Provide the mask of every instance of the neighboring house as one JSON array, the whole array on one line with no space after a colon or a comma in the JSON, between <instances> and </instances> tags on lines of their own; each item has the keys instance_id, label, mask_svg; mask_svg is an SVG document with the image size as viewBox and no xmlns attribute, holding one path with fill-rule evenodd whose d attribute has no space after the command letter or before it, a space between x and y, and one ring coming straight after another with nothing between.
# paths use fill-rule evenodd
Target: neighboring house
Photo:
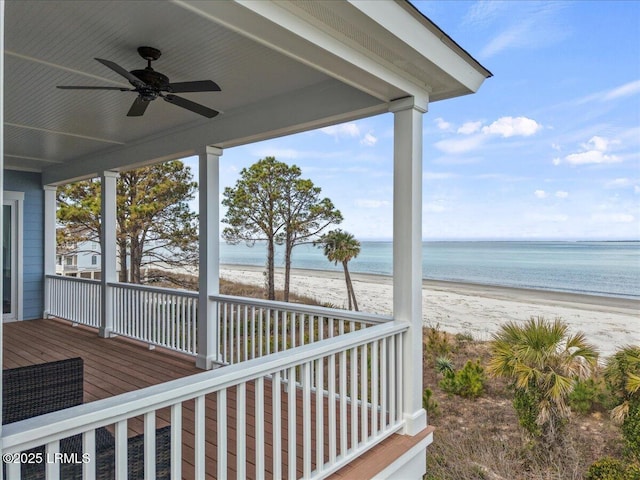
<instances>
[{"instance_id":1,"label":"neighboring house","mask_svg":"<svg viewBox=\"0 0 640 480\"><path fill-rule=\"evenodd\" d=\"M86 404L2 426L1 453L16 453L42 444L52 456L65 446L58 440L82 433L84 450L93 460L103 454L99 438L105 425L114 437L115 478L127 477L128 450L144 432L144 469L147 478L282 478L421 478L432 433L422 406L422 247L422 121L429 103L476 92L490 73L407 1L281 1L51 2L1 2L0 32L5 54L0 70L4 135L1 139L3 180L3 298L4 338L5 368L80 355L85 361ZM219 170L224 149L386 112L394 117L394 280L393 318L219 295ZM200 281L198 293L118 283L116 270L115 207L117 171L188 156L199 155ZM100 281L56 276L56 185L97 176L102 177ZM135 51L144 45L159 48L163 55L152 66L176 83L162 88L162 77L148 78L128 73L148 65ZM203 85L182 82L213 79L222 91L189 93ZM62 90L59 85L104 86L110 90ZM20 464L7 464L6 479L20 478ZM75 329L41 317L56 317L87 326ZM162 347L151 353L122 337ZM47 478L60 478L57 463L46 464ZM84 478L94 478L95 462L83 465ZM166 471L152 460L162 454L171 467ZM193 375L193 361L204 372ZM212 119L212 108L222 113Z\"/></svg>"},{"instance_id":2,"label":"neighboring house","mask_svg":"<svg viewBox=\"0 0 640 480\"><path fill-rule=\"evenodd\" d=\"M76 243L61 245L57 245L56 252L56 274L66 276L99 280L101 271L100 258L100 243L93 241L84 241ZM119 268L119 263L116 267Z\"/></svg>"}]
</instances>

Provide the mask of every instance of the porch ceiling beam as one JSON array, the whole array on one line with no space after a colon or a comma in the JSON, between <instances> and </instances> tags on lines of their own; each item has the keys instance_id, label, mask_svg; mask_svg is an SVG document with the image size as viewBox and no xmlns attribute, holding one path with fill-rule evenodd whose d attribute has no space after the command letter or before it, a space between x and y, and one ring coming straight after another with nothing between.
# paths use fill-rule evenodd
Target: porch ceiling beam
<instances>
[{"instance_id":1,"label":"porch ceiling beam","mask_svg":"<svg viewBox=\"0 0 640 480\"><path fill-rule=\"evenodd\" d=\"M111 147L99 153L85 156L61 165L56 165L43 170L43 183L55 185L74 180L96 176L102 171L123 169L194 155L206 144L226 148L321 127L329 124L352 120L387 111L388 105L369 95L336 80L329 80L324 82L228 112L206 123L179 130L164 132L132 144Z\"/></svg>"}]
</instances>

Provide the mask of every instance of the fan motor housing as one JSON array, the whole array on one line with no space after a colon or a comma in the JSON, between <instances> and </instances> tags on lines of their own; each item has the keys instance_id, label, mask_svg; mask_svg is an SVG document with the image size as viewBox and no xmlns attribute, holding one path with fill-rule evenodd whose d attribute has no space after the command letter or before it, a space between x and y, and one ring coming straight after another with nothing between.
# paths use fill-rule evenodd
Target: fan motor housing
<instances>
[{"instance_id":1,"label":"fan motor housing","mask_svg":"<svg viewBox=\"0 0 640 480\"><path fill-rule=\"evenodd\" d=\"M169 78L166 76L152 69L147 68L140 70L134 70L130 72L130 73L138 78L146 84L154 89L161 90L167 87L169 83Z\"/></svg>"}]
</instances>

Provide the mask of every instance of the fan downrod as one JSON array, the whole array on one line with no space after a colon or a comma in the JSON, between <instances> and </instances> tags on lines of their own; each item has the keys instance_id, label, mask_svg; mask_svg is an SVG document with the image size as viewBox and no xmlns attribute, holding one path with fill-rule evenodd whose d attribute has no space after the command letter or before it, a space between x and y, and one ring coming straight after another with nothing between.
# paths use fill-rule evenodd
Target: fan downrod
<instances>
[{"instance_id":1,"label":"fan downrod","mask_svg":"<svg viewBox=\"0 0 640 480\"><path fill-rule=\"evenodd\" d=\"M149 62L157 60L161 55L161 51L155 48L146 46L142 46L137 49L138 52L141 57Z\"/></svg>"}]
</instances>

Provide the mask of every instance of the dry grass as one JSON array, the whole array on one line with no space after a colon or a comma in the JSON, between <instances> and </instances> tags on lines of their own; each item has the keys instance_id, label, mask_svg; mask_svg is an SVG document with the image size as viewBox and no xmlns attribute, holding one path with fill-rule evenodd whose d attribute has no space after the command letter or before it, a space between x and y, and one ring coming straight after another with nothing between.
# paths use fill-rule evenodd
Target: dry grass
<instances>
[{"instance_id":1,"label":"dry grass","mask_svg":"<svg viewBox=\"0 0 640 480\"><path fill-rule=\"evenodd\" d=\"M429 423L436 427L434 442L428 449L428 480L580 480L593 461L608 456L622 458L622 437L619 428L612 424L607 413L601 410L584 415L574 415L568 427L564 444L556 450L543 454L533 448L531 442L520 427L512 403L512 397L504 380L489 378L483 395L475 400L448 395L437 386L441 377L435 370L435 357L442 355L444 350L448 349L447 355L458 369L467 361L479 359L485 365L489 357L489 342L473 341L467 336L447 334L436 327L424 329L424 385L433 391L433 399L438 402L438 415L429 417Z\"/></svg>"}]
</instances>

